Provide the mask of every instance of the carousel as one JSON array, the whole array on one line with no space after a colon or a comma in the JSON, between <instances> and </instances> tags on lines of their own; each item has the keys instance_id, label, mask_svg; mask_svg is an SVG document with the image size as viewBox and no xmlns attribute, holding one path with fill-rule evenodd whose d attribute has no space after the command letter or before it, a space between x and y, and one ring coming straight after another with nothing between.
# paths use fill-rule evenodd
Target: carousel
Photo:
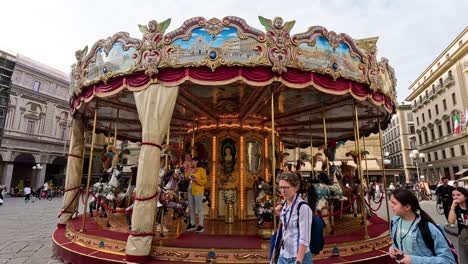
<instances>
[{"instance_id":1,"label":"carousel","mask_svg":"<svg viewBox=\"0 0 468 264\"><path fill-rule=\"evenodd\" d=\"M76 62L71 68L70 102L73 122L66 176L65 195L57 226L52 236L55 255L66 261L76 263L269 263L269 238L277 224L270 207L279 199L276 190L277 175L282 171L285 148L310 147L311 163L321 153L324 166L320 177L311 176L307 184L316 184L320 201L318 212L327 223L324 231L326 244L322 252L314 257L314 263L380 263L387 260L387 250L390 243L388 220L370 213L377 205L364 199L364 183L354 193L346 184L366 181L361 165L360 140L372 133L382 133L395 109L395 75L386 58L376 60L377 38L354 39L344 33L338 34L320 26L312 26L302 33L291 35L295 21L284 22L279 16L273 19L259 17L263 30L251 27L242 18L230 16L221 19L196 17L185 21L179 28L169 32L170 19L160 22L152 20L146 25L139 25L142 38L133 38L123 31L76 52ZM186 215L182 190L170 190L172 195L166 195L169 177L184 178L177 165L182 165L188 154L198 158L206 171L204 214L204 232L185 232ZM96 183L90 183L91 161L88 168L83 168L87 135L92 136L89 156L93 157L95 134L103 133L114 140L137 142L141 147L136 168L130 180L122 180L122 150L116 145L107 148L109 179ZM333 150L348 139L356 142L355 159L358 168L348 169L334 164ZM82 187L82 174L88 172L87 185ZM166 206L167 198L175 203L175 207Z\"/></svg>"}]
</instances>

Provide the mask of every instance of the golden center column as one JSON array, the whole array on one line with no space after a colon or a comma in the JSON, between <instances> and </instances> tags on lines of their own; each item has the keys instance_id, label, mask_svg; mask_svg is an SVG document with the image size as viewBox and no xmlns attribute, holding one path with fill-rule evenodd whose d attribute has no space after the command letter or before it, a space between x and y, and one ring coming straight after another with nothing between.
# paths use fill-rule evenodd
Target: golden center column
<instances>
[{"instance_id":1,"label":"golden center column","mask_svg":"<svg viewBox=\"0 0 468 264\"><path fill-rule=\"evenodd\" d=\"M135 199L132 217L132 221L131 232L127 240L126 253L126 261L131 262L144 263L150 259L152 245L157 196L159 189L158 189L160 165L161 143L169 125L174 109L178 91L178 87L165 87L158 84L154 84L144 90L139 92L134 92L134 96L140 121L142 126L142 145L139 158L135 192Z\"/></svg>"}]
</instances>

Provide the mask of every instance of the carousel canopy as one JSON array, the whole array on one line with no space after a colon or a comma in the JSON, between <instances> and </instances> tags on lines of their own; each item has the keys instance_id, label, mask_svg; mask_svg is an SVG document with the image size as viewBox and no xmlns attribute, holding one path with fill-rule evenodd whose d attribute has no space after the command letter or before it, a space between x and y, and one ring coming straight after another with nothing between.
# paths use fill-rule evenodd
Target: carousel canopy
<instances>
[{"instance_id":1,"label":"carousel canopy","mask_svg":"<svg viewBox=\"0 0 468 264\"><path fill-rule=\"evenodd\" d=\"M82 114L88 118L96 108L98 113L97 132L113 131L117 123L119 138L141 141L141 126L136 108L133 92L143 90L156 83L168 87L179 86L179 91L170 126L172 139L194 130L227 128L238 129L249 129L271 132L271 96L274 95L275 129L285 147L306 146L312 141L316 146L324 143L324 115L328 139L333 141L353 139L354 106L358 110L360 133L365 135L378 131L378 117L384 129L394 109L396 79L392 68L384 57L379 62L376 57L376 38L355 40L345 34L338 34L319 26L310 27L305 33L289 35L295 21L284 22L279 16L271 20L259 16L261 24L265 27L264 31L250 27L243 19L236 17L226 17L222 19L197 17L185 21L181 27L165 34L171 19L161 22L151 21L146 25L139 25L143 38L131 38L128 33L120 32L111 37L97 41L90 49L85 48L76 52L77 62L72 66L70 94L70 103L73 114ZM87 122L92 125L92 117Z\"/></svg>"}]
</instances>

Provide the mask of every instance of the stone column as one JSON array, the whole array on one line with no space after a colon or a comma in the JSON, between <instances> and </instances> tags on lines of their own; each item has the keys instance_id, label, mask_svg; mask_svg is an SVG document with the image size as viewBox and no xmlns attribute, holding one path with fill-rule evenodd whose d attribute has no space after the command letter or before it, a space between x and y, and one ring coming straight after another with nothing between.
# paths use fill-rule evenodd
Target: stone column
<instances>
[{"instance_id":1,"label":"stone column","mask_svg":"<svg viewBox=\"0 0 468 264\"><path fill-rule=\"evenodd\" d=\"M12 176L14 164L12 163L5 163L5 165L3 173L4 173L3 177L4 181L3 183L8 189L8 191L10 191Z\"/></svg>"},{"instance_id":2,"label":"stone column","mask_svg":"<svg viewBox=\"0 0 468 264\"><path fill-rule=\"evenodd\" d=\"M41 164L42 168L36 174L35 186L34 188L36 189L40 187L44 184L46 171L47 165L48 164Z\"/></svg>"}]
</instances>

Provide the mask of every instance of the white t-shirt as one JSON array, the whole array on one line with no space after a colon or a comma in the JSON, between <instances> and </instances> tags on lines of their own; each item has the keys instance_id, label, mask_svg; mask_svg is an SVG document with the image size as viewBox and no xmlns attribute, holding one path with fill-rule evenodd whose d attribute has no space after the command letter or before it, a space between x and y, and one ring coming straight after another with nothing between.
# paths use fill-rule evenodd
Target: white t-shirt
<instances>
[{"instance_id":1,"label":"white t-shirt","mask_svg":"<svg viewBox=\"0 0 468 264\"><path fill-rule=\"evenodd\" d=\"M31 188L29 187L25 187L24 190L24 194L26 195L31 194Z\"/></svg>"},{"instance_id":2,"label":"white t-shirt","mask_svg":"<svg viewBox=\"0 0 468 264\"><path fill-rule=\"evenodd\" d=\"M43 186L44 190L47 191L48 191L49 187L48 183L46 182Z\"/></svg>"}]
</instances>

